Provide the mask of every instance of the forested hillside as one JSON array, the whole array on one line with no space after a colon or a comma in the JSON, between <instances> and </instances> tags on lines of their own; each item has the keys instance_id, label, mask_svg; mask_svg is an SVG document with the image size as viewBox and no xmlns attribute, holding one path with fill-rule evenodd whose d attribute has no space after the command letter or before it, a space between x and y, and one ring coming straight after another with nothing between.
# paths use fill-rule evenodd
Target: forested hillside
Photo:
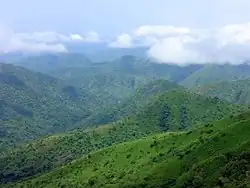
<instances>
[{"instance_id":1,"label":"forested hillside","mask_svg":"<svg viewBox=\"0 0 250 188\"><path fill-rule=\"evenodd\" d=\"M87 66L76 66L69 68L60 68L53 71L48 72L48 73L61 79L72 85L72 84L78 86L87 90L92 93L97 94L109 103L113 104L113 99L115 98L117 103L123 102L123 99L129 98L132 93L139 87L153 80L162 79L166 79L172 82L178 82L201 68L201 65L192 65L185 67L181 67L174 65L154 63L146 59L136 57L127 55L113 61L107 62L93 63Z\"/></svg>"},{"instance_id":2,"label":"forested hillside","mask_svg":"<svg viewBox=\"0 0 250 188\"><path fill-rule=\"evenodd\" d=\"M238 104L249 105L250 103L250 78L246 78L248 79L240 79L233 81L223 82L215 84L199 87L195 89L198 93L209 96L221 98L221 99L226 100L230 102Z\"/></svg>"},{"instance_id":3,"label":"forested hillside","mask_svg":"<svg viewBox=\"0 0 250 188\"><path fill-rule=\"evenodd\" d=\"M162 0L82 0L48 0L36 1L0 0L0 188L250 188L250 10L250 0L229 1L219 0L166 1Z\"/></svg>"},{"instance_id":4,"label":"forested hillside","mask_svg":"<svg viewBox=\"0 0 250 188\"><path fill-rule=\"evenodd\" d=\"M154 98L159 95L167 92L175 90L176 91L184 91L185 89L181 86L163 79L159 80L151 81L149 83L138 87L131 95L129 98L118 104L105 109L96 113L84 120L84 123L90 125L104 124L118 120L123 118L124 117L130 116L141 112L146 105Z\"/></svg>"},{"instance_id":5,"label":"forested hillside","mask_svg":"<svg viewBox=\"0 0 250 188\"><path fill-rule=\"evenodd\" d=\"M144 76L144 78L140 77L138 83L134 76L129 76L130 68L129 61L135 57L122 57L122 62L115 64L107 65L113 68L103 69L102 65L97 65L97 72L87 70L84 82L74 73L73 80L67 79L63 80L37 72L33 72L23 68L9 64L0 64L0 82L1 86L0 97L1 134L0 145L1 148L12 147L27 141L36 139L43 135L52 134L59 132L64 132L75 128L102 123L102 116L107 116L111 110L127 101L132 93L136 92L136 87L143 83L151 82L156 78ZM50 59L58 68L66 66L67 58L72 56L51 55L46 57ZM112 115L118 118L110 119L112 121L129 114L130 108L127 108L123 114ZM84 61L79 57L73 56L75 60ZM144 102L141 98L141 101L137 101L137 106ZM140 66L132 62L132 66ZM126 74L121 75L123 69ZM78 71L83 71L78 68L74 69ZM128 101L126 106L130 105L130 101ZM91 69L91 66L84 64L89 68ZM46 60L40 59L41 63ZM164 86L161 91L165 91ZM39 62L35 67L38 68ZM51 65L45 63L45 66ZM140 96L134 99L140 99ZM41 65L40 69L44 69ZM110 121L103 121L106 123Z\"/></svg>"},{"instance_id":6,"label":"forested hillside","mask_svg":"<svg viewBox=\"0 0 250 188\"><path fill-rule=\"evenodd\" d=\"M99 99L86 91L75 87L71 85L64 84L62 81L47 75L42 74L29 71L23 68L14 66L9 64L0 64L0 114L1 131L0 148L7 146L14 146L22 142L35 139L43 135L50 134L62 131L70 130L74 128L74 124L89 116L93 111L98 109L100 104Z\"/></svg>"},{"instance_id":7,"label":"forested hillside","mask_svg":"<svg viewBox=\"0 0 250 188\"><path fill-rule=\"evenodd\" d=\"M168 133L147 137L142 139L113 146L90 154L63 167L46 174L40 175L35 178L18 183L8 184L2 187L54 187L120 187L195 187L247 187L249 184L250 157L249 159L250 143L249 137L250 129L250 114L248 113L236 117L232 117L215 123L211 123L192 131L173 133Z\"/></svg>"},{"instance_id":8,"label":"forested hillside","mask_svg":"<svg viewBox=\"0 0 250 188\"><path fill-rule=\"evenodd\" d=\"M227 103L214 98L208 98L185 91L178 91L174 90L161 94L152 98L144 108L133 116L124 118L108 125L81 131L77 130L69 134L56 135L48 137L22 147L16 150L2 153L0 171L1 182L6 182L16 180L39 173L48 171L60 165L64 164L96 150L110 146L116 143L120 143L125 141L137 139L151 134L169 131L180 131L197 127L205 123L209 123L215 120L221 119L242 112L245 108Z\"/></svg>"},{"instance_id":9,"label":"forested hillside","mask_svg":"<svg viewBox=\"0 0 250 188\"><path fill-rule=\"evenodd\" d=\"M231 65L231 64L218 65L216 64L208 64L203 67L203 68L192 74L180 82L183 86L191 88L199 86L203 86L211 84L214 84L225 81L233 81L233 80L245 78L250 77L250 65L248 64Z\"/></svg>"},{"instance_id":10,"label":"forested hillside","mask_svg":"<svg viewBox=\"0 0 250 188\"><path fill-rule=\"evenodd\" d=\"M26 65L30 70L15 65L0 63L0 127L0 182L3 187L149 187L209 187L213 186L236 187L244 187L248 182L247 176L242 173L248 171L248 141L246 137L248 130L249 113L236 116L248 110L248 78L239 80L237 78L248 77L248 65L233 66L229 65L212 66L208 65L193 65L182 67L175 65L154 63L148 60L132 56L124 56L114 61L93 63L88 60L81 54L75 55L58 54L29 57L39 64L47 62L40 67L42 71L35 65ZM233 174L236 169L239 174L237 179ZM213 73L215 77L210 79L206 76ZM211 169L217 169L215 174L211 174ZM64 181L59 181L59 176L63 177ZM207 75L200 72L208 70ZM218 123L213 122L226 118ZM66 64L72 60L72 65ZM227 69L227 74L221 74ZM220 82L227 78L227 82ZM193 77L195 81L189 82ZM100 166L96 165L99 160ZM40 72L33 72L32 69Z\"/></svg>"}]
</instances>

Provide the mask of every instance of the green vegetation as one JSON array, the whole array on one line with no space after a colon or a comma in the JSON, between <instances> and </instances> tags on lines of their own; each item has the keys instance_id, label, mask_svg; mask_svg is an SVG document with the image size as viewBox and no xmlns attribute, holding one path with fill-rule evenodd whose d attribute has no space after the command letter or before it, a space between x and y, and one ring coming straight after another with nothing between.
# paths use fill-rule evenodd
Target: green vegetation
<instances>
[{"instance_id":1,"label":"green vegetation","mask_svg":"<svg viewBox=\"0 0 250 188\"><path fill-rule=\"evenodd\" d=\"M0 121L1 129L0 148L14 147L27 141L33 140L45 135L68 131L80 127L84 127L110 121L102 121L102 117L109 113L119 104L123 104L130 96L135 91L137 86L143 83L147 83L154 79L153 76L149 77L152 71L145 76L143 72L150 69L140 70L140 65L148 65L144 61L140 61L131 56L126 56L114 62L108 63L91 64L80 55L74 54L60 54L58 55L50 55L30 57L25 60L29 60L26 66L32 65L37 68L38 67L45 71L57 69L65 80L64 81L41 73L33 72L20 67L8 64L0 64L0 85L1 89L0 94ZM72 72L73 78L68 74L61 74L62 66L69 71L73 69L80 72ZM124 117L125 114L116 114L114 120ZM177 87L175 84L165 83L171 87ZM159 92L163 92L167 86L162 89L158 88ZM43 63L45 67L51 67L47 69L39 65ZM72 59L71 65L66 64ZM83 77L77 77L80 75L86 75ZM36 63L31 59L38 60ZM138 79L133 76L137 75ZM125 112L129 110L128 107Z\"/></svg>"},{"instance_id":2,"label":"green vegetation","mask_svg":"<svg viewBox=\"0 0 250 188\"><path fill-rule=\"evenodd\" d=\"M101 127L80 131L80 130L67 134L51 136L37 141L22 147L16 150L3 153L0 159L0 177L2 182L4 182L21 179L25 177L34 175L38 173L49 171L55 167L69 162L93 151L110 146L113 144L136 139L155 133L165 131L179 131L188 128L192 128L200 125L204 123L209 123L215 120L221 119L230 115L240 113L244 108L226 103L215 98L208 98L184 91L170 91L151 99L141 112L136 114L135 116L123 118L122 120Z\"/></svg>"},{"instance_id":3,"label":"green vegetation","mask_svg":"<svg viewBox=\"0 0 250 188\"><path fill-rule=\"evenodd\" d=\"M21 57L13 62L17 65L22 66L33 71L36 71L44 73L48 73L48 72L62 68L79 67L87 66L91 64L91 62L87 57L82 54L78 53L59 53L55 54L48 54L29 56L21 58Z\"/></svg>"},{"instance_id":4,"label":"green vegetation","mask_svg":"<svg viewBox=\"0 0 250 188\"><path fill-rule=\"evenodd\" d=\"M50 74L67 82L68 84L83 88L94 95L100 97L110 105L107 107L113 106L115 98L115 104L119 103L124 102L124 99L128 99L132 93L136 90L136 88L148 83L154 80L162 79L166 79L172 82L178 82L182 80L200 68L200 65L192 65L185 67L180 67L175 65L163 64L159 64L140 58L133 56L126 55L116 60L109 62L105 62L88 64L85 66L63 67L47 72Z\"/></svg>"},{"instance_id":5,"label":"green vegetation","mask_svg":"<svg viewBox=\"0 0 250 188\"><path fill-rule=\"evenodd\" d=\"M244 113L249 109L250 99L248 86L250 79L246 79L250 74L249 65L245 64L236 66L227 64L223 65L191 65L184 67L166 64L157 64L145 59L127 55L110 62L92 62L82 54L60 53L56 54L46 54L29 57L19 57L14 58L16 64L42 73L33 72L21 67L8 64L0 64L0 187L7 187L42 187L90 187L97 188L102 187L133 188L174 187L182 188L191 187L234 187L245 188L250 185L250 112ZM193 89L189 92L184 86ZM180 82L183 86L176 84Z\"/></svg>"},{"instance_id":6,"label":"green vegetation","mask_svg":"<svg viewBox=\"0 0 250 188\"><path fill-rule=\"evenodd\" d=\"M249 156L250 147L250 139L249 135L250 131L250 112L236 117L231 116L230 118L211 124L205 124L205 126L188 132L168 133L147 137L142 139L117 145L92 153L65 166L56 169L49 173L39 175L32 179L28 179L21 182L6 184L1 187L34 187L38 188L61 187L117 187L121 188L136 187L181 187L240 187L249 187L250 155Z\"/></svg>"},{"instance_id":7,"label":"green vegetation","mask_svg":"<svg viewBox=\"0 0 250 188\"><path fill-rule=\"evenodd\" d=\"M233 103L239 104L250 105L250 79L248 78L246 79L241 79L233 81L227 82L223 82L211 85L203 86L204 87L199 87L195 89L196 92L205 95L215 97L217 97L221 99L226 100Z\"/></svg>"},{"instance_id":8,"label":"green vegetation","mask_svg":"<svg viewBox=\"0 0 250 188\"><path fill-rule=\"evenodd\" d=\"M101 64L97 65L98 71L91 70L91 66L87 63L83 65L89 68L88 73L91 74L81 88L74 85L79 85L69 80L65 81L40 73L32 72L26 69L8 64L0 64L0 120L1 129L0 132L0 148L3 149L10 147L14 147L28 141L36 139L42 136L70 130L80 127L86 127L90 125L95 125L101 123L107 123L121 118L127 115L130 115L139 110L139 106L143 107L144 103L143 98L148 97L140 95L145 91L136 93L136 107L129 113L130 107L128 107L130 104L135 105L131 100L126 103L127 107L124 108L124 113L112 114L116 118L103 120L103 117L109 116L110 112L113 113L116 108L117 104L124 104L125 99L129 97L139 84L136 84L133 76L126 79L126 75L120 75L121 70L128 68L127 73L130 72L129 63L125 65L122 64L134 57L123 57L119 65L112 62L113 72L105 71ZM163 82L159 81L153 88L154 82L151 82L150 88L143 88L153 90L148 92L142 94L153 95L167 90L171 88L178 88L179 86L170 83L166 81ZM67 60L70 56L65 55L61 56L52 55L46 56L48 61L44 66L53 62L55 65L65 67ZM75 66L81 62L81 58L77 56L73 56L75 59ZM102 70L104 71L103 75L98 73ZM40 59L40 63L46 60ZM116 72L114 67L120 70ZM137 60L131 64L136 64ZM150 82L150 78L148 80L144 82Z\"/></svg>"},{"instance_id":9,"label":"green vegetation","mask_svg":"<svg viewBox=\"0 0 250 188\"><path fill-rule=\"evenodd\" d=\"M162 80L157 80L149 82L149 83L139 87L132 94L128 99L112 107L104 109L103 111L95 113L91 116L85 120L85 124L93 125L102 124L107 124L107 123L116 121L125 117L131 116L142 111L146 105L147 105L155 98L160 95L169 91L174 91L172 90L180 91L184 91L184 88L176 84L170 82L166 80L160 79Z\"/></svg>"},{"instance_id":10,"label":"green vegetation","mask_svg":"<svg viewBox=\"0 0 250 188\"><path fill-rule=\"evenodd\" d=\"M23 142L26 141L35 139L43 135L69 130L75 128L76 123L81 121L85 118L89 116L101 106L100 99L82 89L79 89L71 85L64 84L63 82L50 76L39 73L35 73L22 68L7 64L0 64L0 124L1 128L0 133L0 148L14 146Z\"/></svg>"},{"instance_id":11,"label":"green vegetation","mask_svg":"<svg viewBox=\"0 0 250 188\"><path fill-rule=\"evenodd\" d=\"M214 84L225 81L230 81L238 79L246 78L250 76L250 67L248 64L234 65L227 64L221 65L217 65L213 64L215 65L206 65L202 68L196 72L192 74L180 82L183 86L191 88L199 86L204 86L210 84Z\"/></svg>"}]
</instances>

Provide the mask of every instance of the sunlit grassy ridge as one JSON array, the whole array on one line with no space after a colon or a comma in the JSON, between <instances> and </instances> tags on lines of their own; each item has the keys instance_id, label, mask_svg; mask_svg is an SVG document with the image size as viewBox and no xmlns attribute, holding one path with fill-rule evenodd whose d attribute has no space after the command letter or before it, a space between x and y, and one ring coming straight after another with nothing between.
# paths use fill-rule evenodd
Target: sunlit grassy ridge
<instances>
[{"instance_id":1,"label":"sunlit grassy ridge","mask_svg":"<svg viewBox=\"0 0 250 188\"><path fill-rule=\"evenodd\" d=\"M250 139L249 135L250 131L250 112L242 115L225 119L212 124L207 124L202 127L189 132L169 133L160 134L133 141L111 146L111 147L92 153L65 166L56 169L49 173L37 176L36 178L13 184L7 184L5 187L69 187L166 187L246 187L249 185L250 155Z\"/></svg>"}]
</instances>

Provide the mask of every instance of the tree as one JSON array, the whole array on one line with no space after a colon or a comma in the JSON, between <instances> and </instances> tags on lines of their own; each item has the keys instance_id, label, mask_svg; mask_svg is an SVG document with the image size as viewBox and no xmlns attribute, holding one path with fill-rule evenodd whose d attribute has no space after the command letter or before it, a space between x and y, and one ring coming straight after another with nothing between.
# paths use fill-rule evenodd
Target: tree
<instances>
[{"instance_id":1,"label":"tree","mask_svg":"<svg viewBox=\"0 0 250 188\"><path fill-rule=\"evenodd\" d=\"M183 104L180 108L180 123L181 129L186 129L188 126L188 114L187 109Z\"/></svg>"},{"instance_id":2,"label":"tree","mask_svg":"<svg viewBox=\"0 0 250 188\"><path fill-rule=\"evenodd\" d=\"M163 107L163 109L160 115L159 124L159 125L162 130L163 131L167 131L169 128L170 112L170 109L168 105L166 103Z\"/></svg>"}]
</instances>

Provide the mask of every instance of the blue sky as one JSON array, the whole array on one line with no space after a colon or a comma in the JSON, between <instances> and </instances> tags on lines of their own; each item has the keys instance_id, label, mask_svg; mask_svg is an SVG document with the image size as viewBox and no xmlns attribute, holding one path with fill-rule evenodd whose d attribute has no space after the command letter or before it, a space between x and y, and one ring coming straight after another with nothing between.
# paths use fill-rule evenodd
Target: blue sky
<instances>
[{"instance_id":1,"label":"blue sky","mask_svg":"<svg viewBox=\"0 0 250 188\"><path fill-rule=\"evenodd\" d=\"M0 21L15 31L31 32L32 31L44 31L73 32L82 33L93 30L104 35L111 35L129 31L142 25L167 25L209 28L232 23L243 23L250 20L250 12L249 14L250 0L191 0L187 1L183 0L99 0L14 0L0 0L1 4L0 9Z\"/></svg>"},{"instance_id":2,"label":"blue sky","mask_svg":"<svg viewBox=\"0 0 250 188\"><path fill-rule=\"evenodd\" d=\"M241 62L246 59L250 59L250 0L149 0L35 0L0 0L0 52L6 53L16 51L37 51L68 52L64 42L81 42L92 43L105 42L110 47L129 48L140 45L149 46L148 54L164 62L173 62L181 64L188 62L222 62L229 61L235 63Z\"/></svg>"}]
</instances>

